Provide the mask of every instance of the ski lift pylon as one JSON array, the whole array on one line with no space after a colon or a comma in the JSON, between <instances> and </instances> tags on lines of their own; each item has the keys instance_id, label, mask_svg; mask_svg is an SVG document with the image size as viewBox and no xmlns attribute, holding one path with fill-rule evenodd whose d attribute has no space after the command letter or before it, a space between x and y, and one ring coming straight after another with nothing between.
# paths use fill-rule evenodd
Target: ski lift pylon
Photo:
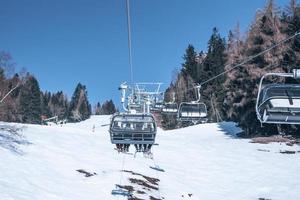
<instances>
[{"instance_id":1,"label":"ski lift pylon","mask_svg":"<svg viewBox=\"0 0 300 200\"><path fill-rule=\"evenodd\" d=\"M300 79L300 69L293 69L293 73L268 73L263 76L260 81L257 98L256 105L256 114L258 119L261 123L278 124L276 125L285 124L300 124L300 84L295 84L275 83L263 85L263 81L266 77L271 76L289 78Z\"/></svg>"}]
</instances>

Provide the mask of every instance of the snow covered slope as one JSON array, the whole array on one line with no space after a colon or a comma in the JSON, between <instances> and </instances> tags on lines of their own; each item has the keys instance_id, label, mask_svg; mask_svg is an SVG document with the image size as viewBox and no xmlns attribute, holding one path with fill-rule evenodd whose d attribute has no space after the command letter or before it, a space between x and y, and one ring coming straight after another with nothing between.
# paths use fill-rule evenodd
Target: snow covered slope
<instances>
[{"instance_id":1,"label":"snow covered slope","mask_svg":"<svg viewBox=\"0 0 300 200\"><path fill-rule=\"evenodd\" d=\"M172 131L158 131L157 141L158 145L153 147L154 159L146 158L140 154L135 157L129 154L119 154L110 142L108 131L108 126L100 126L109 123L109 116L94 116L89 120L79 123L60 126L46 126L0 123L0 200L38 200L42 199L57 200L93 200L128 199L122 197L112 196L111 191L117 184L135 187L134 196L144 199L161 198L172 200L183 199L203 199L207 200L230 199L256 199L263 198L275 200L280 199L299 199L300 189L300 152L300 147L296 145L291 147L284 144L275 143L269 144L254 144L245 139L238 139L233 136L234 132L238 130L233 123L205 124ZM166 172L158 172L148 167L157 164ZM88 177L83 173L78 173L79 168L96 175ZM295 154L280 154L281 150L292 150L298 152ZM149 177L161 179L157 185L149 181ZM129 172L121 172L122 168ZM149 186L142 186L143 182ZM95 132L92 131L95 124Z\"/></svg>"}]
</instances>

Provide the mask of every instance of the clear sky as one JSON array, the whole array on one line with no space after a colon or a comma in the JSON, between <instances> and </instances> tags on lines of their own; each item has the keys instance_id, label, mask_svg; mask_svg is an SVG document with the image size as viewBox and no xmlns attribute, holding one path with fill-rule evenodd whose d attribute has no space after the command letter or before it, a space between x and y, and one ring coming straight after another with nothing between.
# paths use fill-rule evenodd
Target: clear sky
<instances>
[{"instance_id":1,"label":"clear sky","mask_svg":"<svg viewBox=\"0 0 300 200\"><path fill-rule=\"evenodd\" d=\"M19 68L24 67L38 78L42 90L53 92L63 90L70 98L77 83L86 84L91 104L108 99L119 101L119 93L117 89L120 83L130 80L130 73L128 61L128 56L125 0L0 0L0 49L10 53ZM226 36L228 32L238 21L243 32L247 30L254 17L256 10L264 7L266 0L137 0L131 0L132 43L134 76L134 81L157 81L165 83L164 88L170 83L172 72L175 68L180 68L184 51L189 43L193 44L197 51L206 50L208 40L214 27L218 28L222 36ZM289 0L276 0L278 6L288 5Z\"/></svg>"}]
</instances>

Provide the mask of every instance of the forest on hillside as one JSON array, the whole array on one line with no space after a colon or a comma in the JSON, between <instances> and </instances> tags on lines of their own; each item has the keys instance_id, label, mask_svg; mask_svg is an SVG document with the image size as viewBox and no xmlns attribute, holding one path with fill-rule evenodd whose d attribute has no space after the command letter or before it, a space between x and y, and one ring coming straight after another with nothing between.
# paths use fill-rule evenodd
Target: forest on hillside
<instances>
[{"instance_id":1,"label":"forest on hillside","mask_svg":"<svg viewBox=\"0 0 300 200\"><path fill-rule=\"evenodd\" d=\"M44 92L40 90L39 83L36 77L23 69L19 73L15 73L16 64L9 53L2 51L0 54L0 97L2 98L11 90L16 87L0 104L0 121L40 124L46 119L57 116L58 120L66 120L70 122L75 122L84 120L89 118L92 113L92 108L90 102L89 104L87 89L85 85L78 83L70 100L68 99L66 94L61 91L55 93L51 93L47 91ZM116 110L114 103L111 101L105 101L102 106L98 103L95 108L95 114L113 114Z\"/></svg>"},{"instance_id":2,"label":"forest on hillside","mask_svg":"<svg viewBox=\"0 0 300 200\"><path fill-rule=\"evenodd\" d=\"M227 38L221 36L217 28L213 28L211 37L207 43L207 49L204 51L197 52L192 44L188 45L183 58L183 62L181 68L174 77L170 85L165 92L165 101L171 101L173 92L175 93L177 103L195 100L196 96L195 91L189 89L229 69L235 65L277 43L284 39L289 37L300 31L300 5L298 5L296 0L292 0L283 8L278 8L273 0L268 0L264 8L255 13L254 19L246 33L241 33L240 28L238 23L232 30L229 30ZM245 130L245 135L267 134L274 134L275 125L265 125L262 127L256 117L255 108L259 80L266 72L290 72L294 68L299 68L300 60L300 37L297 37L285 43L229 72L201 86L201 100L207 105L210 122L227 121L234 121ZM163 117L163 125L167 128L175 128L176 124L176 118ZM298 126L283 126L284 132L294 134L300 132ZM288 79L286 80L273 80L276 81L293 81Z\"/></svg>"}]
</instances>

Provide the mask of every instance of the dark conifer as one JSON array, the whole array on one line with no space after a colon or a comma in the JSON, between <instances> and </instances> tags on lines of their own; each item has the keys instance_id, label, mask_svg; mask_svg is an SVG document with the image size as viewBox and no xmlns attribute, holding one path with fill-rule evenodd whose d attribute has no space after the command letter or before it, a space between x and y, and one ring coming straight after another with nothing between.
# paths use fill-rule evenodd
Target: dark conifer
<instances>
[{"instance_id":1,"label":"dark conifer","mask_svg":"<svg viewBox=\"0 0 300 200\"><path fill-rule=\"evenodd\" d=\"M35 77L31 75L29 76L28 76L24 85L22 86L20 94L20 107L22 115L22 122L27 123L40 124L41 122L41 116L42 112L41 107L41 94L38 82L35 78Z\"/></svg>"},{"instance_id":2,"label":"dark conifer","mask_svg":"<svg viewBox=\"0 0 300 200\"><path fill-rule=\"evenodd\" d=\"M80 83L78 83L74 92L71 100L69 109L68 113L68 117L70 121L79 121L84 120L89 118L91 114L91 105L89 104L87 92L86 87Z\"/></svg>"}]
</instances>

